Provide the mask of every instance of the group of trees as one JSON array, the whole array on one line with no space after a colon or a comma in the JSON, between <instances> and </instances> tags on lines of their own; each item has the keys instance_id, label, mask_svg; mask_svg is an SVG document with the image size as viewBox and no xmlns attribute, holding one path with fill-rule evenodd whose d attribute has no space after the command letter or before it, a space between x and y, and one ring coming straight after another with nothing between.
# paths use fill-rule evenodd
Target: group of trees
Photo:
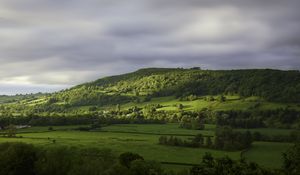
<instances>
[{"instance_id":1,"label":"group of trees","mask_svg":"<svg viewBox=\"0 0 300 175\"><path fill-rule=\"evenodd\" d=\"M119 158L110 150L104 149L93 149L95 148L82 149L60 146L48 148L39 148L32 145L21 143L5 143L0 145L0 175L78 175L132 175L150 175L154 174L161 175L165 173L158 162L146 161L139 155L131 153L125 153L120 155Z\"/></svg>"},{"instance_id":2,"label":"group of trees","mask_svg":"<svg viewBox=\"0 0 300 175\"><path fill-rule=\"evenodd\" d=\"M300 171L300 144L298 143L293 146L286 151L283 155L283 163L282 167L277 167L277 169L267 169L262 167L255 163L251 162L250 163L243 159L237 161L233 160L228 157L218 158L214 158L211 154L207 153L203 156L202 161L199 166L195 166L190 170L190 175L231 175L235 174L240 175L268 175L298 175Z\"/></svg>"},{"instance_id":3,"label":"group of trees","mask_svg":"<svg viewBox=\"0 0 300 175\"><path fill-rule=\"evenodd\" d=\"M219 127L221 128L217 128L216 132L215 137L214 147L217 149L232 151L233 150L241 150L246 149L250 147L253 141L253 137L251 133L249 131L243 132L234 131L232 128L228 127Z\"/></svg>"},{"instance_id":4,"label":"group of trees","mask_svg":"<svg viewBox=\"0 0 300 175\"><path fill-rule=\"evenodd\" d=\"M164 145L174 146L191 147L204 147L211 148L212 146L213 145L211 136L204 136L201 134L199 134L195 136L190 140L183 140L182 138L174 136L169 136L171 137L165 136L160 136L159 139L159 144Z\"/></svg>"},{"instance_id":5,"label":"group of trees","mask_svg":"<svg viewBox=\"0 0 300 175\"><path fill-rule=\"evenodd\" d=\"M181 128L202 130L205 128L205 124L215 124L218 126L229 126L233 128L261 128L265 127L276 128L282 128L295 129L300 128L300 115L297 110L289 108L282 108L270 110L244 110L214 111L207 109L203 109L200 111L186 111L182 110L176 111L172 111L158 110L163 106L159 104L153 104L140 107L133 106L133 107L124 109L118 104L107 110L101 110L94 106L89 107L89 111L49 112L27 111L23 113L16 115L13 113L0 113L0 129L10 124L21 125L43 126L52 125L64 125L85 124L89 124L96 120L100 120L102 124L112 124L135 123L155 123L178 122Z\"/></svg>"},{"instance_id":6,"label":"group of trees","mask_svg":"<svg viewBox=\"0 0 300 175\"><path fill-rule=\"evenodd\" d=\"M127 96L122 95L118 93L112 94L107 93L99 92L97 87L93 88L87 88L83 86L76 88L72 88L72 89L53 94L48 100L48 102L44 105L48 106L53 104L54 106L56 102L63 102L67 107L71 106L76 106L95 105L101 106L108 105L115 105L117 104L129 102L135 99L135 98Z\"/></svg>"},{"instance_id":7,"label":"group of trees","mask_svg":"<svg viewBox=\"0 0 300 175\"><path fill-rule=\"evenodd\" d=\"M191 147L203 147L221 150L232 151L237 150L241 150L246 149L250 147L253 141L253 137L251 133L249 131L243 132L234 131L232 128L228 127L222 127L217 129L215 136L203 136L202 134L198 134L189 140L182 139L181 137L173 136L168 137L166 136L160 136L159 139L159 144L164 145L174 146ZM214 138L214 143L212 139L212 138Z\"/></svg>"},{"instance_id":8,"label":"group of trees","mask_svg":"<svg viewBox=\"0 0 300 175\"><path fill-rule=\"evenodd\" d=\"M71 125L78 125L91 124L96 120L104 124L119 124L138 123L142 124L155 123L165 123L168 117L174 115L163 111L155 111L160 105L150 105L143 108L134 107L124 110L117 109L105 111L92 111L84 113L79 112L61 113L52 112L50 113L25 113L21 115L15 116L11 114L10 115L0 116L0 129L5 127L11 124L20 125L43 126Z\"/></svg>"},{"instance_id":9,"label":"group of trees","mask_svg":"<svg viewBox=\"0 0 300 175\"><path fill-rule=\"evenodd\" d=\"M295 131L291 131L290 134L286 135L269 135L263 134L257 131L253 132L252 136L254 141L259 141L276 142L300 142L300 131L298 130L293 130Z\"/></svg>"},{"instance_id":10,"label":"group of trees","mask_svg":"<svg viewBox=\"0 0 300 175\"><path fill-rule=\"evenodd\" d=\"M212 155L208 153L207 153L203 156L201 164L197 166L194 166L191 170L190 175L243 175L277 175L282 173L279 171L271 170L260 167L258 164L254 163L249 163L244 160L235 161L228 157L216 158L212 157Z\"/></svg>"},{"instance_id":11,"label":"group of trees","mask_svg":"<svg viewBox=\"0 0 300 175\"><path fill-rule=\"evenodd\" d=\"M216 113L216 124L220 126L224 126L228 125L235 128L260 128L264 127L281 128L300 128L300 112L294 109L284 108L285 109L281 108L280 109L270 110L255 110L239 111L235 110L227 111L221 111Z\"/></svg>"},{"instance_id":12,"label":"group of trees","mask_svg":"<svg viewBox=\"0 0 300 175\"><path fill-rule=\"evenodd\" d=\"M269 101L282 102L300 102L300 75L299 71L258 70L241 70L219 71L188 69L144 69L132 73L100 79L94 82L84 84L52 94L46 94L35 96L40 97L34 107L35 112L63 112L64 109L76 106L82 106L95 105L101 107L110 105L122 104L130 102L137 102L142 100L149 101L152 97L171 96L176 96L182 100L196 100L200 96L207 95L213 98L208 98L209 101L217 100L212 96L221 95L216 99L222 102L226 100L222 94L232 94L239 95L243 97L258 96ZM16 103L15 108L26 110L23 104Z\"/></svg>"},{"instance_id":13,"label":"group of trees","mask_svg":"<svg viewBox=\"0 0 300 175\"><path fill-rule=\"evenodd\" d=\"M248 162L243 159L238 161L230 159L229 157L215 158L210 154L206 153L199 164L194 166L188 171L179 171L177 173L163 169L160 163L158 162L144 160L144 158L138 154L127 152L117 156L111 150L105 149L88 148L82 149L71 147L60 146L43 148L23 143L2 143L0 146L0 175L83 175L141 175L230 175L234 174L243 175L248 175L252 174L259 175L278 175L282 174L293 175L298 175L300 171L300 144L296 144L285 152L283 155L283 164L281 168L273 169L268 169L261 167L255 163Z\"/></svg>"},{"instance_id":14,"label":"group of trees","mask_svg":"<svg viewBox=\"0 0 300 175\"><path fill-rule=\"evenodd\" d=\"M196 118L188 116L184 115L186 116L181 117L180 123L180 127L182 128L198 130L204 130L205 128L204 122L204 118L201 118L201 116L195 117Z\"/></svg>"}]
</instances>

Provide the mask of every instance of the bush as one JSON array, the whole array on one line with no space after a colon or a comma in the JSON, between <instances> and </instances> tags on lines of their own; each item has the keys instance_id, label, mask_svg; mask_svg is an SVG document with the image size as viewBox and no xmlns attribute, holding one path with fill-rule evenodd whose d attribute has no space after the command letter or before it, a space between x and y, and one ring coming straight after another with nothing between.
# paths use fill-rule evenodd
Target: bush
<instances>
[{"instance_id":1,"label":"bush","mask_svg":"<svg viewBox=\"0 0 300 175\"><path fill-rule=\"evenodd\" d=\"M0 175L34 175L34 164L37 159L37 155L36 154L37 150L31 145L22 143L5 143L0 145Z\"/></svg>"},{"instance_id":2,"label":"bush","mask_svg":"<svg viewBox=\"0 0 300 175\"><path fill-rule=\"evenodd\" d=\"M130 168L131 164L132 161L137 160L144 160L143 157L137 154L129 152L125 152L127 153L124 153L119 156L119 160L120 164L128 168Z\"/></svg>"}]
</instances>

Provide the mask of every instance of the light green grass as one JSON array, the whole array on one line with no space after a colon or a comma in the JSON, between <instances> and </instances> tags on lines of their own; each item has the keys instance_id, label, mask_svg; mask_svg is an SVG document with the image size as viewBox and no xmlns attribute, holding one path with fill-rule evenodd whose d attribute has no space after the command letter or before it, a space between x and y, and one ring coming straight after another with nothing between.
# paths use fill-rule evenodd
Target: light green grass
<instances>
[{"instance_id":1,"label":"light green grass","mask_svg":"<svg viewBox=\"0 0 300 175\"><path fill-rule=\"evenodd\" d=\"M234 159L239 159L240 151L232 152L218 151L209 149L199 148L194 148L176 147L159 145L158 142L159 135L135 134L122 133L100 132L91 132L69 131L53 131L55 132L35 133L23 133L18 135L24 138L0 138L0 142L14 141L19 141L23 142L30 143L42 146L51 146L64 145L78 147L87 147L106 148L110 148L118 154L129 151L137 153L141 155L148 160L153 160L170 162L189 163L199 163L203 155L207 152L211 152L214 156L219 157L226 155ZM52 143L53 138L57 143ZM189 137L185 137L186 139Z\"/></svg>"},{"instance_id":2,"label":"light green grass","mask_svg":"<svg viewBox=\"0 0 300 175\"><path fill-rule=\"evenodd\" d=\"M111 131L116 132L114 131L121 132L133 132L149 134L157 134L157 135L161 134L168 135L196 135L200 133L204 135L208 135L213 136L214 134L214 125L206 125L206 129L204 130L192 130L180 128L178 123L170 123L168 124L128 124L124 125L124 124L117 125L113 125L102 128L103 131Z\"/></svg>"},{"instance_id":3,"label":"light green grass","mask_svg":"<svg viewBox=\"0 0 300 175\"><path fill-rule=\"evenodd\" d=\"M262 110L268 110L273 109L284 108L288 107L292 109L300 110L299 104L295 104L291 103L287 104L283 103L278 103L268 102L258 97L254 97L242 98L238 96L225 96L227 101L223 102L219 102L218 100L212 101L206 101L205 98L206 96L199 97L199 100L189 101L181 101L173 96L169 96L163 97L152 98L151 101L145 102L138 102L140 103L132 102L124 104L121 104L121 110L127 109L135 106L139 107L143 107L147 105L158 104L162 105L163 107L156 110L173 111L179 111L177 106L182 103L184 111L197 111L206 108L210 109L214 111L239 110L246 110L250 109L258 103L261 105L255 109ZM68 109L68 111L89 111L90 106L81 106L77 107L73 107ZM116 105L110 105L108 106L103 106L98 108L102 110L106 110L115 109ZM31 103L30 101L25 103L30 106L35 105L35 103ZM46 98L44 100L38 101L36 104L44 103ZM214 96L215 100L219 96ZM141 101L145 97L140 97Z\"/></svg>"},{"instance_id":4,"label":"light green grass","mask_svg":"<svg viewBox=\"0 0 300 175\"><path fill-rule=\"evenodd\" d=\"M181 101L173 96L168 96L170 97L166 97L152 98L152 100L148 102L144 102L136 103L133 102L122 105L122 109L127 109L133 106L143 107L144 106L154 104L159 104L163 106L163 107L157 110L174 111L178 111L177 105L181 103L184 107L183 110L190 111L200 110L204 108L208 108L212 110L218 111L225 110L245 110L249 109L259 102L261 104L257 109L265 110L269 109L273 109L284 108L289 106L291 108L300 110L300 109L299 105L295 104L289 104L277 103L267 102L257 97L249 97L245 99L242 99L238 96L226 96L226 101L224 102L220 102L216 100L214 101L206 101L204 96L197 100L191 101ZM215 99L218 96L214 96Z\"/></svg>"},{"instance_id":5,"label":"light green grass","mask_svg":"<svg viewBox=\"0 0 300 175\"><path fill-rule=\"evenodd\" d=\"M189 163L196 164L200 162L202 157L206 152L210 152L213 156L218 157L228 156L236 160L240 159L241 151L230 152L201 148L193 148L166 146L158 144L158 139L161 134L176 135L184 139L189 139L199 133L206 135L214 135L215 125L206 125L206 129L202 131L182 129L178 127L179 125L175 123L169 124L132 124L114 125L103 127L101 131L89 132L71 130L80 126L56 126L52 127L57 131L48 131L48 127L35 127L18 130L18 136L22 136L22 138L10 138L0 137L0 142L15 142L17 141L29 143L40 146L62 146L86 147L107 148L111 149L118 154L125 152L134 152L141 155L148 160L155 160L161 162L166 162ZM260 142L255 142L250 150L244 154L247 160L256 162L263 166L276 168L276 167L281 165L281 153L292 144L284 143ZM263 134L281 133L281 130L271 129L260 129ZM179 167L175 165L165 165L171 167ZM52 142L56 139L56 143Z\"/></svg>"}]
</instances>

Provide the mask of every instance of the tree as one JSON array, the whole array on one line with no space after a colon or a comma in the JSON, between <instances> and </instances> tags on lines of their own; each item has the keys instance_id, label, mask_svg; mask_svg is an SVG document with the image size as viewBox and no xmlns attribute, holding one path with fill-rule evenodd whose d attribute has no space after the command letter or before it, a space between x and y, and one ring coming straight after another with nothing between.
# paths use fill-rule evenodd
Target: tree
<instances>
[{"instance_id":1,"label":"tree","mask_svg":"<svg viewBox=\"0 0 300 175\"><path fill-rule=\"evenodd\" d=\"M151 161L137 160L133 160L135 161L132 161L130 169L131 175L162 175L163 173L163 171L159 163Z\"/></svg>"},{"instance_id":2,"label":"tree","mask_svg":"<svg viewBox=\"0 0 300 175\"><path fill-rule=\"evenodd\" d=\"M0 145L0 174L3 175L35 175L34 170L34 164L37 159L36 150L32 145L21 143L5 143Z\"/></svg>"},{"instance_id":3,"label":"tree","mask_svg":"<svg viewBox=\"0 0 300 175\"><path fill-rule=\"evenodd\" d=\"M222 95L221 94L218 98L219 102L225 102L226 101L226 97Z\"/></svg>"},{"instance_id":4,"label":"tree","mask_svg":"<svg viewBox=\"0 0 300 175\"><path fill-rule=\"evenodd\" d=\"M159 139L159 144L165 145L166 143L167 145L168 140L169 139L165 136L160 136Z\"/></svg>"},{"instance_id":5,"label":"tree","mask_svg":"<svg viewBox=\"0 0 300 175\"><path fill-rule=\"evenodd\" d=\"M198 117L191 119L191 123L192 129L199 130L204 130L205 126L204 122L204 118L199 116L200 117Z\"/></svg>"},{"instance_id":6,"label":"tree","mask_svg":"<svg viewBox=\"0 0 300 175\"><path fill-rule=\"evenodd\" d=\"M35 169L38 175L66 175L70 171L75 160L75 150L68 147L53 147L45 150L45 151L38 154L38 158L39 158L35 164L36 168Z\"/></svg>"},{"instance_id":7,"label":"tree","mask_svg":"<svg viewBox=\"0 0 300 175\"><path fill-rule=\"evenodd\" d=\"M283 155L284 164L283 162L283 168L286 173L286 174L291 175L298 175L300 172L300 143L297 143L286 152Z\"/></svg>"},{"instance_id":8,"label":"tree","mask_svg":"<svg viewBox=\"0 0 300 175\"><path fill-rule=\"evenodd\" d=\"M121 105L119 104L117 104L116 109L119 113L121 109Z\"/></svg>"},{"instance_id":9,"label":"tree","mask_svg":"<svg viewBox=\"0 0 300 175\"><path fill-rule=\"evenodd\" d=\"M16 126L14 125L9 125L7 128L7 136L10 137L16 137Z\"/></svg>"},{"instance_id":10,"label":"tree","mask_svg":"<svg viewBox=\"0 0 300 175\"><path fill-rule=\"evenodd\" d=\"M193 138L192 143L192 144L196 146L197 147L203 146L204 142L204 138L202 134L198 134Z\"/></svg>"},{"instance_id":11,"label":"tree","mask_svg":"<svg viewBox=\"0 0 300 175\"><path fill-rule=\"evenodd\" d=\"M213 144L210 136L207 136L206 139L206 145L205 146L209 148L212 147Z\"/></svg>"},{"instance_id":12,"label":"tree","mask_svg":"<svg viewBox=\"0 0 300 175\"><path fill-rule=\"evenodd\" d=\"M178 104L178 106L177 106L179 111L182 111L184 107L182 104Z\"/></svg>"},{"instance_id":13,"label":"tree","mask_svg":"<svg viewBox=\"0 0 300 175\"><path fill-rule=\"evenodd\" d=\"M127 167L128 168L130 168L131 162L135 160L144 160L143 157L137 154L129 152L125 152L127 153L124 153L119 156L119 160L120 164Z\"/></svg>"}]
</instances>

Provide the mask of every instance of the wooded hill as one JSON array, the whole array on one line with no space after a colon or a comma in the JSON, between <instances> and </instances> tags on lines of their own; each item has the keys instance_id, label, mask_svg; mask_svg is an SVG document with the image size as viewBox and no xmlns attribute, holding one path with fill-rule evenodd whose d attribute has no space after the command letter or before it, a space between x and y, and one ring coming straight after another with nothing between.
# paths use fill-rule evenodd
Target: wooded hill
<instances>
[{"instance_id":1,"label":"wooded hill","mask_svg":"<svg viewBox=\"0 0 300 175\"><path fill-rule=\"evenodd\" d=\"M188 69L148 68L146 69L141 69L135 72L121 75L102 78L90 83L82 84L66 90L53 94L49 100L48 104L59 102L73 106L88 105L101 105L125 103L134 100L155 97L170 96L183 97L191 95L201 96L206 95L216 95L221 94L234 95L238 95L242 97L257 96L272 102L300 102L300 71L285 71L265 69L237 70L201 70L196 68Z\"/></svg>"}]
</instances>

